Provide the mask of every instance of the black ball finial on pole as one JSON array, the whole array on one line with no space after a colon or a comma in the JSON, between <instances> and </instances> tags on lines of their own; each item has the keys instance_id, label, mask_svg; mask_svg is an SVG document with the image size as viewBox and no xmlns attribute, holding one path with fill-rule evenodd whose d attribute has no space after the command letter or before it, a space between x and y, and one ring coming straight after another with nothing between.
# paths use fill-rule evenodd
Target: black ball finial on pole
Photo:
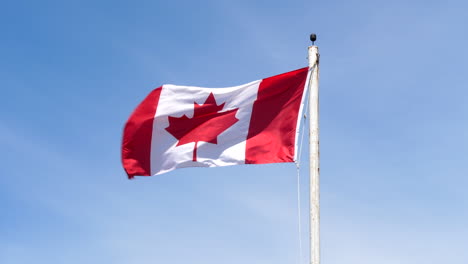
<instances>
[{"instance_id":1,"label":"black ball finial on pole","mask_svg":"<svg viewBox=\"0 0 468 264\"><path fill-rule=\"evenodd\" d=\"M313 32L310 36L310 40L312 41L312 45L314 45L314 43L316 40L317 39L317 35L314 33Z\"/></svg>"}]
</instances>

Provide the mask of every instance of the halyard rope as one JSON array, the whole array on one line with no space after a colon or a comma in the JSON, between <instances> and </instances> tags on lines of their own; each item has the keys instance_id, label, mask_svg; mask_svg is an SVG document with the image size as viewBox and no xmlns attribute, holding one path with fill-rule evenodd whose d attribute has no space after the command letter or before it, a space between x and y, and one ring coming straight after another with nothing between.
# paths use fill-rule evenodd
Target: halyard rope
<instances>
[{"instance_id":1,"label":"halyard rope","mask_svg":"<svg viewBox=\"0 0 468 264\"><path fill-rule=\"evenodd\" d=\"M298 158L296 162L297 174L297 201L298 223L298 228L299 258L298 263L300 264L303 260L302 234L301 212L301 201L300 180L300 162L303 144L304 135L304 131L306 126L306 116L304 113L303 118L304 118L302 128L301 138L299 142L299 145ZM308 105L308 101L306 101L306 106L305 104L304 109L307 109Z\"/></svg>"}]
</instances>

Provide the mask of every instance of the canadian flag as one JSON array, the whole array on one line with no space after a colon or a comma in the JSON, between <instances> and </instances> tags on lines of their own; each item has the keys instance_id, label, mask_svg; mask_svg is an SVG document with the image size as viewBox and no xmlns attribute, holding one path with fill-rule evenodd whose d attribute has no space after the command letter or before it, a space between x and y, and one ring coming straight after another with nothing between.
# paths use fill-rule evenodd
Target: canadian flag
<instances>
[{"instance_id":1,"label":"canadian flag","mask_svg":"<svg viewBox=\"0 0 468 264\"><path fill-rule=\"evenodd\" d=\"M153 90L132 113L124 128L122 148L122 163L129 177L157 175L182 167L211 167L244 164L256 164L286 162L295 162L297 153L297 136L308 76L308 67L234 87L222 88L208 88L172 85L164 85Z\"/></svg>"}]
</instances>

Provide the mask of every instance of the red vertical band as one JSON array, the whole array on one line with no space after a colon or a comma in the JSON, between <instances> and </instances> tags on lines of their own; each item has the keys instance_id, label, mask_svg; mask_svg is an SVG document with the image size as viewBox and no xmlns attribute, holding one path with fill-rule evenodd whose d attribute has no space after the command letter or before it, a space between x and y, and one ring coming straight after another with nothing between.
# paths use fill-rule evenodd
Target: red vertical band
<instances>
[{"instance_id":1,"label":"red vertical band","mask_svg":"<svg viewBox=\"0 0 468 264\"><path fill-rule=\"evenodd\" d=\"M246 144L245 164L251 164L271 163L284 162L293 162L297 121L307 75L309 68L304 68L264 79L260 84L257 99L254 103L252 113Z\"/></svg>"},{"instance_id":2,"label":"red vertical band","mask_svg":"<svg viewBox=\"0 0 468 264\"><path fill-rule=\"evenodd\" d=\"M142 176L151 176L151 170L150 162L151 152L151 146L153 123L162 87L159 87L151 92L138 106L131 115L126 124L124 129L122 147L122 164L130 179L137 175Z\"/></svg>"}]
</instances>

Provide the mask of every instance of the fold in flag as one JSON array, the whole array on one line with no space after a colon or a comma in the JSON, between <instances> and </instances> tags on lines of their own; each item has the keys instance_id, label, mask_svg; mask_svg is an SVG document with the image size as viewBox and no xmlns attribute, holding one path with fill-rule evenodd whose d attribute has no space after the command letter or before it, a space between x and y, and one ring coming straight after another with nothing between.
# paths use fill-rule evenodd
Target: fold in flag
<instances>
[{"instance_id":1,"label":"fold in flag","mask_svg":"<svg viewBox=\"0 0 468 264\"><path fill-rule=\"evenodd\" d=\"M188 86L164 85L153 90L134 111L125 125L122 146L122 164L129 177L157 175L179 168L188 167L211 167L244 164L257 164L287 162L295 162L297 153L297 135L302 107L305 95L308 67L234 87L222 88L205 88Z\"/></svg>"}]
</instances>

